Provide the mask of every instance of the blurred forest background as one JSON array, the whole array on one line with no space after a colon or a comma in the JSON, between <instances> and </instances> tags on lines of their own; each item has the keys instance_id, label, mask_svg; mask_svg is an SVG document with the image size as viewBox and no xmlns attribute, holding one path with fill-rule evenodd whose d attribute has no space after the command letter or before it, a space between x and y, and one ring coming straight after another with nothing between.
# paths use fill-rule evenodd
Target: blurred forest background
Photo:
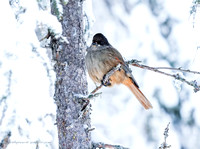
<instances>
[{"instance_id":1,"label":"blurred forest background","mask_svg":"<svg viewBox=\"0 0 200 149\"><path fill-rule=\"evenodd\" d=\"M61 26L55 16L51 15L49 0L2 0L0 3L0 34L1 32L0 62L0 141L6 136L10 136L11 143L7 147L8 149L19 148L50 148L54 149L58 148L57 129L55 123L56 107L53 100L55 75L53 68L53 62L51 56L51 51L47 46L48 40L40 41L47 33L47 28L50 28L60 35L62 32ZM200 54L199 50L200 42L200 8L197 0L192 1L170 0L86 0L84 1L85 27L85 38L89 47L93 35L98 32L103 33L114 47L117 48L126 60L136 59L142 61L143 64L155 67L163 66L168 67L180 67L191 70L200 71ZM144 110L129 90L123 86L116 86L112 88L101 88L102 95L92 101L92 110L91 115L92 125L95 129L92 133L92 141L123 145L131 149L138 148L147 149L153 149L158 148L164 139L163 133L166 126L170 121L169 132L169 136L166 142L175 149L200 149L200 110L199 106L200 102L200 92L194 93L193 88L189 86L157 73L135 67L131 67L134 75L142 91L151 102L154 108L148 111ZM183 73L179 74L190 80L200 80L198 75ZM92 91L95 87L94 83L88 77L89 91ZM59 3L59 0L53 0L51 1ZM58 4L58 9L62 10Z\"/></svg>"}]
</instances>

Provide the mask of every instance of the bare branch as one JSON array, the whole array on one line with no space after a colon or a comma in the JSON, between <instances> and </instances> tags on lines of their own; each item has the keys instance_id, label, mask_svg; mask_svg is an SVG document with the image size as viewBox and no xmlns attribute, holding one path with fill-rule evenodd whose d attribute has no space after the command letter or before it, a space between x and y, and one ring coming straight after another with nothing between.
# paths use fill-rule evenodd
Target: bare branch
<instances>
[{"instance_id":1,"label":"bare branch","mask_svg":"<svg viewBox=\"0 0 200 149\"><path fill-rule=\"evenodd\" d=\"M83 98L81 98L82 100L86 101L86 103L81 110L82 111L84 111L89 104L90 103L90 99L95 98L93 97L97 97L102 93L95 93L104 85L100 84L102 85L96 87L88 96L89 97ZM80 98L79 98L79 99L80 99Z\"/></svg>"},{"instance_id":2,"label":"bare branch","mask_svg":"<svg viewBox=\"0 0 200 149\"><path fill-rule=\"evenodd\" d=\"M163 67L154 67L157 69L165 69L178 71L190 73L196 74L200 74L200 72L194 71L192 71L188 69L183 69L180 67L181 68L177 68Z\"/></svg>"},{"instance_id":3,"label":"bare branch","mask_svg":"<svg viewBox=\"0 0 200 149\"><path fill-rule=\"evenodd\" d=\"M91 96L95 94L103 85L101 83L101 85L96 87L90 94Z\"/></svg>"},{"instance_id":4,"label":"bare branch","mask_svg":"<svg viewBox=\"0 0 200 149\"><path fill-rule=\"evenodd\" d=\"M141 61L133 60L129 60L131 61L127 61L126 63L131 65L134 66L144 69L150 70L156 72L161 73L161 74L169 76L174 78L175 79L180 81L186 83L194 88L194 92L196 92L200 90L200 86L198 85L196 80L191 81L187 81L185 78L181 77L178 73L176 74L172 74L168 73L158 70L159 69L169 69L178 71L182 71L190 73L199 74L200 74L200 72L187 70L179 68L175 68L161 67L151 67L146 65L140 64L138 63Z\"/></svg>"},{"instance_id":5,"label":"bare branch","mask_svg":"<svg viewBox=\"0 0 200 149\"><path fill-rule=\"evenodd\" d=\"M169 127L170 121L165 129L163 136L164 134L164 141L159 148L160 149L166 149L171 147L171 145L167 145L167 138L169 135L168 136L169 131Z\"/></svg>"}]
</instances>

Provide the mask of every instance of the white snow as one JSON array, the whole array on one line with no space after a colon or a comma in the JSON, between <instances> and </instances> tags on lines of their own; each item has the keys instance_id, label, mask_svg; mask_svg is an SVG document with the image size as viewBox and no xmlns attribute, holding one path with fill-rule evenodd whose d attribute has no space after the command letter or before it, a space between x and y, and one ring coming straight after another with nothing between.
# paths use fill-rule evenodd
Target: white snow
<instances>
[{"instance_id":1,"label":"white snow","mask_svg":"<svg viewBox=\"0 0 200 149\"><path fill-rule=\"evenodd\" d=\"M56 107L53 100L55 75L53 71L52 63L47 53L49 53L48 49L40 47L40 43L35 31L36 27L42 28L46 26L52 29L60 36L62 32L62 28L56 17L50 14L50 9L44 10L40 10L36 0L18 0L19 4L25 9L25 13L21 13L17 21L14 13L17 8L11 8L8 1L1 1L0 4L0 39L1 43L0 50L0 97L7 94L8 76L11 75L11 82L10 95L7 99L0 103L0 141L8 131L12 131L11 142L7 149L20 148L36 148L36 141L39 141L39 148L58 148L57 130L55 122ZM93 140L113 144L119 144L131 148L147 148L149 149L158 148L164 140L163 131L170 121L168 143L174 148L181 148L181 144L185 144L193 148L199 148L198 140L200 133L196 127L187 127L183 124L174 125L172 117L159 106L158 100L169 109L177 105L181 99L182 107L181 111L182 121L185 123L191 118L190 111L194 109L194 118L197 126L200 127L200 111L199 106L200 92L194 93L193 88L183 83L176 88L173 79L147 70L143 70L139 68L131 67L134 75L142 91L151 102L154 108L146 112L132 94L125 86L121 85L110 88L103 87L99 92L103 92L101 96L92 100L92 126L96 128L92 133ZM123 6L122 1L113 2L112 8L108 9L104 1L94 0L95 1L88 0L84 2L84 18L84 26L86 30L86 34L87 45L91 45L91 39L92 35L98 32L105 34L111 44L118 49L126 60L135 59L141 60L145 64L156 67L161 66L169 67L169 63L166 60L160 59L155 55L159 52L175 60L179 60L178 66L185 66L189 69L199 71L200 56L199 47L200 23L199 19L200 15L200 10L198 6L195 16L189 14L191 1L170 0L164 1L163 13L157 18L152 14L147 4L143 1L137 5L127 14ZM160 34L159 23L165 19L168 14L176 21L171 34L170 42L174 42L173 48L178 47L177 52L171 50L166 41ZM185 75L191 80L197 80L199 83L199 75ZM88 76L89 86L89 92L96 87ZM159 94L155 95L155 89L160 90ZM1 123L2 114L6 115ZM120 18L124 25L117 19L115 18ZM192 134L189 138L190 131ZM2 112L6 108L5 113Z\"/></svg>"}]
</instances>

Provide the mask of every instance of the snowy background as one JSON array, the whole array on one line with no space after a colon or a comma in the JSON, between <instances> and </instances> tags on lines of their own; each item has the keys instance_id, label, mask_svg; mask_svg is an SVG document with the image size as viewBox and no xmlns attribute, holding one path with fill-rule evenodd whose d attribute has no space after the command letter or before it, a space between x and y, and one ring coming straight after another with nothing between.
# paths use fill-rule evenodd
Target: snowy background
<instances>
[{"instance_id":1,"label":"snowy background","mask_svg":"<svg viewBox=\"0 0 200 149\"><path fill-rule=\"evenodd\" d=\"M35 0L9 0L11 1L2 0L0 3L0 17L1 21L0 28L0 39L1 43L0 54L0 142L6 134L11 133L11 142L8 146L8 149L19 148L36 148L38 142L39 148L57 148L57 130L55 122L56 107L53 100L55 75L53 71L53 63L50 57L51 51L38 41L44 36L47 27L53 28L57 33L61 33L61 28L55 17L51 15L48 0L37 1ZM200 107L199 109L200 92L194 93L193 88L185 84L180 83L168 77L142 69L131 67L134 75L142 91L151 102L154 108L148 111L144 110L139 103L127 88L121 85L110 88L104 88L100 90L104 93L92 101L92 125L95 129L92 133L92 137L94 141L100 141L113 144L119 144L130 148L153 149L158 148L164 139L163 133L165 128L169 122L171 123L167 143L171 145L173 149L200 149L200 144L199 140L200 134ZM86 25L89 29L90 38L87 38L88 47L91 43L91 37L98 32L103 33L114 47L118 49L126 60L134 59L141 60L143 64L154 66L181 67L192 70L200 71L200 53L198 49L200 45L200 8L191 1L171 0L146 0L142 1L138 0L117 0L113 1L109 0L86 0L84 5L85 11L89 19L89 25L86 19ZM189 74L181 74L189 80L200 80L198 75ZM96 87L88 76L89 86L89 92Z\"/></svg>"}]
</instances>

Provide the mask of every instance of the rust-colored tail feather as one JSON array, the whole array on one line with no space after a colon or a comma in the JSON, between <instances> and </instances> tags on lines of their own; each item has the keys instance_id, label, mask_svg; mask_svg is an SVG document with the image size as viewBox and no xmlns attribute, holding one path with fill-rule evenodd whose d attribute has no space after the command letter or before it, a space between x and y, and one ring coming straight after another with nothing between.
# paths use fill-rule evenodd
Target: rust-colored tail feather
<instances>
[{"instance_id":1,"label":"rust-colored tail feather","mask_svg":"<svg viewBox=\"0 0 200 149\"><path fill-rule=\"evenodd\" d=\"M132 81L130 78L128 78L124 80L123 83L123 84L129 88L136 97L141 104L142 104L145 109L148 109L153 108L150 102L149 101L140 90Z\"/></svg>"}]
</instances>

